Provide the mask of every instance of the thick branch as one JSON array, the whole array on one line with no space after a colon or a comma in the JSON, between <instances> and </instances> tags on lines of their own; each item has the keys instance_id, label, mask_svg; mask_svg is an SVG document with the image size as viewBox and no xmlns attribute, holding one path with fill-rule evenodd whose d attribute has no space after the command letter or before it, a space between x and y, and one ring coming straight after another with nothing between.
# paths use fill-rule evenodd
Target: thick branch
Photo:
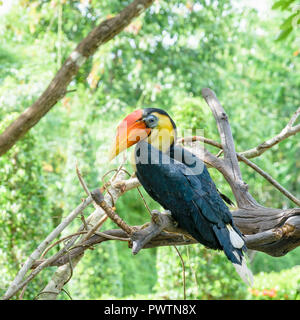
<instances>
[{"instance_id":1,"label":"thick branch","mask_svg":"<svg viewBox=\"0 0 300 320\"><path fill-rule=\"evenodd\" d=\"M124 29L134 18L138 16L147 8L152 4L154 0L135 0L114 17L106 20L92 30L88 35L76 48L67 59L47 88L34 104L24 111L0 136L0 156L4 154L25 134L65 95L69 84L77 73L82 64L91 56L92 56L99 47L110 40Z\"/></svg>"},{"instance_id":2,"label":"thick branch","mask_svg":"<svg viewBox=\"0 0 300 320\"><path fill-rule=\"evenodd\" d=\"M281 256L292 250L300 245L300 208L282 210L282 209L263 208L255 210L245 209L239 209L232 212L233 218L235 223L243 233L247 234L246 239L247 248L264 252L272 256Z\"/></svg>"},{"instance_id":3,"label":"thick branch","mask_svg":"<svg viewBox=\"0 0 300 320\"><path fill-rule=\"evenodd\" d=\"M254 250L261 251L273 256L281 256L292 250L296 247L300 245L300 208L283 210L263 208L261 209L240 209L233 212L234 221L241 231L248 234L244 235L247 247ZM142 249L175 245L187 245L199 243L194 239L185 231L175 226L174 221L168 212L162 213L156 212L150 223L145 226L137 226L131 227L136 231L132 234L130 246L134 255ZM84 242L70 250L68 255L60 257L51 263L51 265L60 266L68 263L70 257L73 259L83 254L83 252L93 246L110 240L106 235L122 238L127 236L126 231L119 229L108 230L103 232L106 236L96 234ZM35 261L33 268L38 267L44 260Z\"/></svg>"},{"instance_id":4,"label":"thick branch","mask_svg":"<svg viewBox=\"0 0 300 320\"><path fill-rule=\"evenodd\" d=\"M203 97L207 103L211 110L215 118L220 135L222 148L224 152L224 159L226 163L230 168L235 180L242 180L242 177L237 158L235 150L234 142L229 123L227 115L213 91L207 88L206 88L201 91Z\"/></svg>"}]
</instances>

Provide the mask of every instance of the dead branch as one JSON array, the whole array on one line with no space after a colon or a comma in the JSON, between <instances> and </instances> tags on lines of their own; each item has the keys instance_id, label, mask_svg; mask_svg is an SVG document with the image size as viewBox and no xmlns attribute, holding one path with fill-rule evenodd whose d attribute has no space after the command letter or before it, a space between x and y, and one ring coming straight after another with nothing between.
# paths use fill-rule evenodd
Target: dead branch
<instances>
[{"instance_id":1,"label":"dead branch","mask_svg":"<svg viewBox=\"0 0 300 320\"><path fill-rule=\"evenodd\" d=\"M244 236L247 247L250 249L264 252L272 256L281 256L300 245L300 208L298 209L291 209L283 211L279 209L263 209L258 214L257 210L253 210L253 216L250 215L251 211L242 209L234 211L234 221L241 229L241 225L248 232L253 231L253 229L248 230L249 226L253 224L258 228L256 233L252 234L248 234ZM164 246L179 245L189 245L199 243L194 239L184 230L177 228L169 212L160 213L156 211L151 222L143 226L137 226L131 227L135 230L130 239L129 246L132 250L133 254L137 254L142 249L152 248ZM127 233L121 229L106 230L100 234L95 234L84 242L70 249L69 253L72 260L79 256L81 257L84 251L92 247L105 241L126 237ZM49 265L53 266L62 266L68 263L69 257L65 255L58 258ZM37 260L31 268L35 268L41 265L46 260ZM245 223L248 218L249 222Z\"/></svg>"},{"instance_id":2,"label":"dead branch","mask_svg":"<svg viewBox=\"0 0 300 320\"><path fill-rule=\"evenodd\" d=\"M299 218L300 208L290 209L281 209L267 208L257 203L248 191L248 185L243 181L240 169L238 163L238 157L235 151L232 135L227 115L213 92L209 89L203 89L202 94L213 113L218 126L219 133L221 138L222 149L224 150L224 159L219 159L218 165L222 166L217 168L222 173L229 184L236 198L239 209L232 212L234 221L241 231L246 235L253 235L270 230L278 236L278 230L289 230L289 233L282 232L278 240L270 243L268 242L255 246L255 242L252 242L250 249L262 251L271 255L277 256L285 254L300 244L299 229ZM288 125L292 126L296 119L298 112L292 118ZM260 235L256 235L257 239L260 238Z\"/></svg>"},{"instance_id":3,"label":"dead branch","mask_svg":"<svg viewBox=\"0 0 300 320\"><path fill-rule=\"evenodd\" d=\"M164 246L177 245L187 245L199 243L183 230L174 226L174 221L168 213L163 213L157 212L153 214L156 216L150 223L145 226L133 226L134 232L131 236L131 240L128 247L132 249L133 254L137 254L142 249L152 248ZM85 241L75 246L68 251L71 259L76 258L84 253L84 251L96 245L106 241L113 240L108 237L121 238L126 237L127 233L121 229L104 230L101 234L95 234ZM69 257L66 255L60 257L51 263L51 266L62 266L68 263ZM32 267L33 269L39 267L46 260L37 260Z\"/></svg>"},{"instance_id":4,"label":"dead branch","mask_svg":"<svg viewBox=\"0 0 300 320\"><path fill-rule=\"evenodd\" d=\"M224 152L224 159L221 159L214 156L210 156L214 161L210 163L210 164L221 172L226 180L230 185L237 202L238 208L254 208L261 207L251 195L248 191L248 185L243 181L236 153L232 134L227 115L224 110L213 91L205 87L202 91L203 97L210 108L215 118L220 135L222 148ZM215 166L216 158L218 166Z\"/></svg>"},{"instance_id":5,"label":"dead branch","mask_svg":"<svg viewBox=\"0 0 300 320\"><path fill-rule=\"evenodd\" d=\"M286 189L282 186L273 178L270 175L255 164L242 155L241 154L237 154L239 159L242 161L257 172L262 176L277 189L288 198L297 205L300 206L300 200L298 199Z\"/></svg>"},{"instance_id":6,"label":"dead branch","mask_svg":"<svg viewBox=\"0 0 300 320\"><path fill-rule=\"evenodd\" d=\"M291 136L295 135L300 132L300 124L293 126L300 114L300 106L294 113L286 126L282 130L280 133L255 147L246 151L241 152L237 155L248 159L260 156L266 151L270 149L277 144L290 137ZM177 143L182 143L189 142L200 141L205 143L216 147L222 150L222 144L211 139L206 138L201 136L194 136L190 137L186 137L178 139Z\"/></svg>"},{"instance_id":7,"label":"dead branch","mask_svg":"<svg viewBox=\"0 0 300 320\"><path fill-rule=\"evenodd\" d=\"M129 235L132 234L132 228L117 215L114 211L106 202L103 195L100 191L100 189L95 189L95 190L91 192L91 195L96 204L100 206L104 211L108 217L122 229Z\"/></svg>"},{"instance_id":8,"label":"dead branch","mask_svg":"<svg viewBox=\"0 0 300 320\"><path fill-rule=\"evenodd\" d=\"M274 137L268 140L267 140L256 147L246 151L242 152L241 155L247 158L251 158L259 156L277 144L291 136L296 134L300 132L300 124L293 126L300 114L300 106L295 113L293 115L288 123L279 134L278 134Z\"/></svg>"}]
</instances>

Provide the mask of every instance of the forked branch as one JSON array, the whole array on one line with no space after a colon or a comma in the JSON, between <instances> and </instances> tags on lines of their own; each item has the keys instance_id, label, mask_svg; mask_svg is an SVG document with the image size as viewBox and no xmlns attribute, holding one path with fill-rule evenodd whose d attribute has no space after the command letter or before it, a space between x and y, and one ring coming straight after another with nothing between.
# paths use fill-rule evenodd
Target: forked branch
<instances>
[{"instance_id":1,"label":"forked branch","mask_svg":"<svg viewBox=\"0 0 300 320\"><path fill-rule=\"evenodd\" d=\"M220 135L222 148L224 152L224 159L219 159L219 163L221 164L217 169L221 172L226 180L230 185L237 202L238 208L254 208L261 207L251 195L248 191L248 185L242 180L242 176L238 162L237 154L236 154L234 142L229 122L228 117L213 91L207 88L202 90L202 94L204 98L211 110L215 118ZM214 166L213 162L211 165Z\"/></svg>"}]
</instances>

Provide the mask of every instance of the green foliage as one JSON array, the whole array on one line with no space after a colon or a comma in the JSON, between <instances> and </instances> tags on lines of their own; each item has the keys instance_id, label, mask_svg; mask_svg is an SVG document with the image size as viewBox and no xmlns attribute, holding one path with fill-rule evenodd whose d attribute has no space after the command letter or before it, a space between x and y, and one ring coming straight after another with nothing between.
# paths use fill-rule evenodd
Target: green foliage
<instances>
[{"instance_id":1,"label":"green foliage","mask_svg":"<svg viewBox=\"0 0 300 320\"><path fill-rule=\"evenodd\" d=\"M192 134L199 129L205 137L219 140L215 122L201 95L201 88L208 87L214 90L228 113L238 151L249 149L278 133L287 122L300 102L300 80L298 47L292 37L285 38L285 45L275 41L281 16L275 19L260 17L256 10L245 7L236 7L230 0L208 1L172 1L158 1L119 35L102 47L82 67L67 89L75 91L69 93L20 141L4 156L0 157L0 295L11 280L24 260L40 242L80 201L85 195L77 180L74 166L77 162L90 189L101 186L103 173L117 166L106 162L108 146L118 121L133 109L152 106L166 109L176 121L181 136L183 130L190 130ZM22 111L26 109L41 94L65 59L81 40L92 28L109 15L117 14L129 1L18 0L6 15L0 17L0 133ZM183 298L181 262L174 248L145 249L133 258L125 243L108 241L87 252L74 271L74 276L67 286L73 298L89 299L118 298L134 299L138 297L166 299ZM185 262L188 299L247 299L257 298L248 292L224 254L206 249L200 245L179 248ZM299 198L300 141L296 137L292 137L254 161ZM294 205L249 168L241 164L242 174L255 198L265 206L290 207ZM150 219L137 190L132 190L120 198L116 206L119 214L131 225L141 225ZM253 262L254 273L280 271L284 266L291 267L299 260L298 249L281 258L274 258L258 253ZM47 282L54 270L50 268L30 284L25 293L24 299L33 299ZM219 172L209 169L219 189L233 199L230 188ZM257 290L287 288L283 282L273 272L268 279L274 278L270 284L256 286ZM142 191L151 210L160 207ZM82 221L78 219L71 225L71 231L76 231ZM288 18L281 30L288 29L293 18ZM107 221L103 228L109 229L115 226ZM281 0L278 9L286 10ZM208 147L211 152L218 153L214 147ZM280 274L284 277L293 275L286 272ZM89 207L84 214L89 214L93 209ZM59 299L68 299L62 293ZM48 253L56 252L57 246Z\"/></svg>"},{"instance_id":2,"label":"green foliage","mask_svg":"<svg viewBox=\"0 0 300 320\"><path fill-rule=\"evenodd\" d=\"M1 194L0 201L0 265L1 272L0 295L13 278L15 271L19 268L20 264L35 248L38 240L46 236L49 230L49 226L54 227L51 223L49 225L49 212L51 215L51 202L45 197L46 187L42 172L42 158L35 146L38 141L32 132L24 137L17 146L0 158L0 169L1 183L0 190ZM12 113L4 117L0 125L0 131L8 125L18 114ZM38 286L36 285L33 289L38 290ZM38 283L41 284L40 278Z\"/></svg>"},{"instance_id":3,"label":"green foliage","mask_svg":"<svg viewBox=\"0 0 300 320\"><path fill-rule=\"evenodd\" d=\"M268 273L262 272L255 277L255 282L253 288L249 289L247 299L272 300L300 300L300 266L296 266L288 270L284 270L280 272L272 272Z\"/></svg>"},{"instance_id":4,"label":"green foliage","mask_svg":"<svg viewBox=\"0 0 300 320\"><path fill-rule=\"evenodd\" d=\"M289 15L280 26L281 31L278 36L276 40L280 41L287 38L292 32L293 30L296 32L300 25L300 7L296 0L279 0L281 1L276 1L272 7L272 9L275 9L283 11L288 11Z\"/></svg>"},{"instance_id":5,"label":"green foliage","mask_svg":"<svg viewBox=\"0 0 300 320\"><path fill-rule=\"evenodd\" d=\"M251 268L254 274L258 273L262 271L267 272L275 271L277 272L282 271L282 270L291 268L299 263L300 248L298 247L284 256L282 257L271 257L261 252L256 252L255 256L251 265Z\"/></svg>"},{"instance_id":6,"label":"green foliage","mask_svg":"<svg viewBox=\"0 0 300 320\"><path fill-rule=\"evenodd\" d=\"M215 121L212 114L205 104L202 98L196 97L192 97L184 98L184 97L180 99L180 103L172 107L172 111L173 117L175 122L180 124L179 133L178 131L179 136L183 136L200 135L207 137L209 137L214 140L218 140L219 136L215 125Z\"/></svg>"},{"instance_id":7,"label":"green foliage","mask_svg":"<svg viewBox=\"0 0 300 320\"><path fill-rule=\"evenodd\" d=\"M233 266L227 259L223 253L209 250L200 245L193 245L188 247L182 247L178 248L185 263L186 291L187 299L199 299L203 300L220 299L241 299L245 297L247 293L246 286L241 281ZM164 247L158 249L157 263L158 275L158 280L155 289L158 296L164 299L183 299L184 295L183 288L182 264L180 259L177 254L176 250L172 247Z\"/></svg>"}]
</instances>

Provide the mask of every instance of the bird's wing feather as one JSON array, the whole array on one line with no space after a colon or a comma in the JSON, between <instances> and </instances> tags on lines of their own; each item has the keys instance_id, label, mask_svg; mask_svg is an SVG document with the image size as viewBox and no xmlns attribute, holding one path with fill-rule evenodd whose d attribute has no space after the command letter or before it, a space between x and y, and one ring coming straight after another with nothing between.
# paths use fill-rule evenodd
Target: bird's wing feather
<instances>
[{"instance_id":1,"label":"bird's wing feather","mask_svg":"<svg viewBox=\"0 0 300 320\"><path fill-rule=\"evenodd\" d=\"M222 201L219 196L207 171L202 177L195 176L192 171L183 164L173 159L170 164L170 159L164 159L165 155L162 155L163 159L159 164L137 164L137 175L141 183L152 198L158 202L166 209L170 210L176 221L193 236L199 241L206 245L214 248L219 247L217 239L213 231L211 223L221 226L225 226L230 220L227 215L222 213L218 200Z\"/></svg>"}]
</instances>

